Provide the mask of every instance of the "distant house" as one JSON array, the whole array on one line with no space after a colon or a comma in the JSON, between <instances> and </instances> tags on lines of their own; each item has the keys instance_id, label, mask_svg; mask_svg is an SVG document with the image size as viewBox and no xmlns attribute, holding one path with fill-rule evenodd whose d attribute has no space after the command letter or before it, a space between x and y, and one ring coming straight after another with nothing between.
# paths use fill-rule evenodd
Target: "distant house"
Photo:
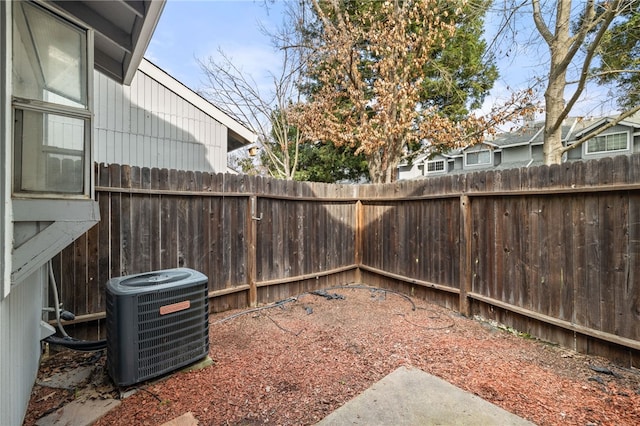
<instances>
[{"instance_id":1,"label":"distant house","mask_svg":"<svg viewBox=\"0 0 640 426\"><path fill-rule=\"evenodd\" d=\"M41 340L53 332L43 318L43 306L48 305L49 272L47 266L50 259L100 220L99 207L94 198L93 167L94 163L93 140L95 124L94 68L112 80L112 86L131 84L164 7L164 0L59 1L47 0L29 1L0 1L0 170L0 225L0 378L0 425L22 425L38 369L41 352Z\"/></svg>"},{"instance_id":2,"label":"distant house","mask_svg":"<svg viewBox=\"0 0 640 426\"><path fill-rule=\"evenodd\" d=\"M121 85L99 72L94 72L95 114L95 158L97 162L124 164L132 166L163 168L204 172L223 173L227 171L227 153L255 142L256 135L241 123L228 115L146 59L142 59L129 87Z\"/></svg>"},{"instance_id":3,"label":"distant house","mask_svg":"<svg viewBox=\"0 0 640 426\"><path fill-rule=\"evenodd\" d=\"M481 170L517 168L543 164L543 122L530 122L515 131L497 135L493 140L488 140L481 144L436 155L431 158L425 155L417 158L411 163L404 163L399 166L399 179L413 179L455 173L463 173ZM640 114L622 121L567 153L565 157L566 161L584 160L640 152ZM604 117L588 120L572 118L566 120L561 129L562 142L564 146L574 144L611 121L616 117Z\"/></svg>"}]
</instances>

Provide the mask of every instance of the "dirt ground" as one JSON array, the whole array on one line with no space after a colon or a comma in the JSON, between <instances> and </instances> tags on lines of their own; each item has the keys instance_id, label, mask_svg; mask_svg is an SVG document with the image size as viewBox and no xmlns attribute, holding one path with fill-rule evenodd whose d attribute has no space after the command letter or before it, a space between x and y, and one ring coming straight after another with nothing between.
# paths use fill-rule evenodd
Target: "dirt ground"
<instances>
[{"instance_id":1,"label":"dirt ground","mask_svg":"<svg viewBox=\"0 0 640 426\"><path fill-rule=\"evenodd\" d=\"M517 335L496 325L463 317L447 309L391 292L359 288L329 290L325 295L305 294L274 307L212 315L210 319L210 355L215 365L198 371L180 372L152 382L136 385L136 392L98 421L97 425L157 425L191 411L201 425L299 425L315 423L400 366L415 366L539 425L640 425L640 375L638 370L618 367L603 358L587 356L547 343ZM94 374L81 389L56 389L35 384L25 424L32 425L40 417L74 399L116 397L128 389L114 389L104 371L105 356L102 352L91 354L64 351L42 362L38 382L46 385L47 377L55 372L81 365L95 365Z\"/></svg>"}]
</instances>

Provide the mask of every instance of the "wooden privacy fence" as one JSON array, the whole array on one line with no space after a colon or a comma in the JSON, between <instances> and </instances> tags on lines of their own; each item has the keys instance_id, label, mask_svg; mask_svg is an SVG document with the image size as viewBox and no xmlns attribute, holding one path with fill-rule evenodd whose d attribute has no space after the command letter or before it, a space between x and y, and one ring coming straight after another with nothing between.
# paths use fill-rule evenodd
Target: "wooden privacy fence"
<instances>
[{"instance_id":1,"label":"wooden privacy fence","mask_svg":"<svg viewBox=\"0 0 640 426\"><path fill-rule=\"evenodd\" d=\"M208 276L212 310L218 311L287 298L290 291L301 291L343 282L354 275L355 230L351 227L354 221L356 198L347 196L356 188L349 186L302 184L254 177L131 167L115 165L97 165L96 170L96 198L100 207L101 221L53 260L65 308L76 313L80 321L104 318L104 287L109 278L168 268L187 267L201 271Z\"/></svg>"},{"instance_id":2,"label":"wooden privacy fence","mask_svg":"<svg viewBox=\"0 0 640 426\"><path fill-rule=\"evenodd\" d=\"M637 364L640 347L640 156L620 156L602 160L462 175L417 182L400 183L383 187L361 187L358 198L364 205L365 226L362 232L364 252L360 268L363 281L421 295L464 313L494 319L515 329L584 352L605 355L627 364Z\"/></svg>"},{"instance_id":3,"label":"wooden privacy fence","mask_svg":"<svg viewBox=\"0 0 640 426\"><path fill-rule=\"evenodd\" d=\"M442 177L384 185L331 185L281 181L257 177L207 174L100 164L96 170L96 197L101 207L101 222L56 257L54 265L65 307L79 315L78 322L90 321L100 334L100 321L104 316L104 285L110 277L186 265L208 275L212 310L216 311L279 300L312 289L356 282L394 289L447 306L466 314L491 318L520 331L585 352L609 356L630 366L636 364L640 343L640 237L640 156L619 156L613 159Z\"/></svg>"}]
</instances>

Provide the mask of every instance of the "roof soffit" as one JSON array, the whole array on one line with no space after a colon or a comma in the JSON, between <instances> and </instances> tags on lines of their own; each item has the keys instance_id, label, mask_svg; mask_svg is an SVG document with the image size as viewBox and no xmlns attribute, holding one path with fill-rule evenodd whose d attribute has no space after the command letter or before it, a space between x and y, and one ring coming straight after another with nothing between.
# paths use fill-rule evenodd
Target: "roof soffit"
<instances>
[{"instance_id":1,"label":"roof soffit","mask_svg":"<svg viewBox=\"0 0 640 426\"><path fill-rule=\"evenodd\" d=\"M74 1L52 0L48 2L91 28L95 30L94 51L95 68L111 78L126 85L130 83L149 43L165 4L165 0L92 0Z\"/></svg>"}]
</instances>

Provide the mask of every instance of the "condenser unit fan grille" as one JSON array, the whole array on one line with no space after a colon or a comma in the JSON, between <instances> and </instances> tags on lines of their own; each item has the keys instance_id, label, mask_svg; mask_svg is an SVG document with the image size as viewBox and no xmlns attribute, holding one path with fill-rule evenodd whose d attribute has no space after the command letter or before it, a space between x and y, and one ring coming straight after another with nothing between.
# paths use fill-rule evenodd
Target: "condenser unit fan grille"
<instances>
[{"instance_id":1,"label":"condenser unit fan grille","mask_svg":"<svg viewBox=\"0 0 640 426\"><path fill-rule=\"evenodd\" d=\"M196 357L208 352L208 309L207 286L200 288L190 288L188 293L183 290L172 290L160 292L154 295L146 294L138 297L138 349L139 375L142 380L162 374L187 364ZM180 303L186 299L191 300L189 308L169 315L160 315L160 309L164 306Z\"/></svg>"}]
</instances>

